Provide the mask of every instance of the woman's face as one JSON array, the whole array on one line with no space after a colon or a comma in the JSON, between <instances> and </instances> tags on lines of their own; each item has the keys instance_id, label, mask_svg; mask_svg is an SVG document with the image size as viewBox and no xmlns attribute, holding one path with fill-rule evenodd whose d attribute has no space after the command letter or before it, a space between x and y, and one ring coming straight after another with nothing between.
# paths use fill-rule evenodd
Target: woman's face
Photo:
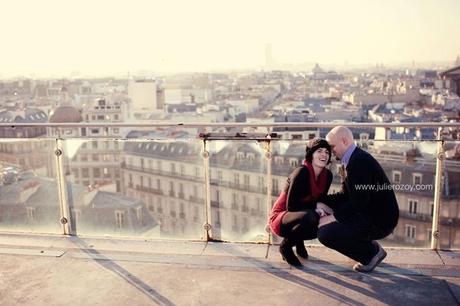
<instances>
[{"instance_id":1,"label":"woman's face","mask_svg":"<svg viewBox=\"0 0 460 306\"><path fill-rule=\"evenodd\" d=\"M319 148L313 153L312 164L313 165L322 168L324 168L327 164L330 157L330 153L328 149L324 148Z\"/></svg>"}]
</instances>

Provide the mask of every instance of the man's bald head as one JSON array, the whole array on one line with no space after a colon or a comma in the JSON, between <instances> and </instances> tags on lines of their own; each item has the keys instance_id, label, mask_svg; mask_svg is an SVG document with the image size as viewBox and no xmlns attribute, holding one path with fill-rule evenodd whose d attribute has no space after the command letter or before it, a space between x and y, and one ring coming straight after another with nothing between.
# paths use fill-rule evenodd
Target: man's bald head
<instances>
[{"instance_id":1,"label":"man's bald head","mask_svg":"<svg viewBox=\"0 0 460 306\"><path fill-rule=\"evenodd\" d=\"M326 139L331 146L331 148L334 154L338 159L342 159L343 156L349 147L353 144L354 140L353 139L353 135L350 129L346 127L342 126L335 127L327 134Z\"/></svg>"}]
</instances>

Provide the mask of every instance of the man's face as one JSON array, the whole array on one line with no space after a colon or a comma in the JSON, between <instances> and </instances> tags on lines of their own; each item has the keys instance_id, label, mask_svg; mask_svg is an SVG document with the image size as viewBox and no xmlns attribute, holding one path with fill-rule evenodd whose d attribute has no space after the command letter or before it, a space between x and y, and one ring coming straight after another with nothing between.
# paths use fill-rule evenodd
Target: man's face
<instances>
[{"instance_id":1,"label":"man's face","mask_svg":"<svg viewBox=\"0 0 460 306\"><path fill-rule=\"evenodd\" d=\"M330 146L333 153L336 158L336 160L341 160L347 149L344 143L341 138L336 136L337 135L329 134L325 137Z\"/></svg>"}]
</instances>

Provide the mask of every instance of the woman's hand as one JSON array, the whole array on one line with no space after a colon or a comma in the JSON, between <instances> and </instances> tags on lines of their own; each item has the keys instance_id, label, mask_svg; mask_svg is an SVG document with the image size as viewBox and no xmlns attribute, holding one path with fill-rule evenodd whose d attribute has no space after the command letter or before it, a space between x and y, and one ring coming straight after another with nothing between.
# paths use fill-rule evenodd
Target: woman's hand
<instances>
[{"instance_id":1,"label":"woman's hand","mask_svg":"<svg viewBox=\"0 0 460 306\"><path fill-rule=\"evenodd\" d=\"M323 203L319 202L317 204L317 208L315 209L320 209L326 213L326 215L331 215L333 214L333 210L330 207Z\"/></svg>"}]
</instances>

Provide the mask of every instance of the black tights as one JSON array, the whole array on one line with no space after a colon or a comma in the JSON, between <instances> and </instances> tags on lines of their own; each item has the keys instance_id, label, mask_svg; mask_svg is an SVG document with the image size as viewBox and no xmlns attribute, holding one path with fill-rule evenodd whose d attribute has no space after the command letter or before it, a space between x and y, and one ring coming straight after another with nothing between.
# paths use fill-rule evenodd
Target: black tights
<instances>
[{"instance_id":1,"label":"black tights","mask_svg":"<svg viewBox=\"0 0 460 306\"><path fill-rule=\"evenodd\" d=\"M288 212L283 216L280 229L282 237L286 238L294 243L317 238L319 218L320 218L318 214L313 210L308 209L304 211L292 212Z\"/></svg>"}]
</instances>

